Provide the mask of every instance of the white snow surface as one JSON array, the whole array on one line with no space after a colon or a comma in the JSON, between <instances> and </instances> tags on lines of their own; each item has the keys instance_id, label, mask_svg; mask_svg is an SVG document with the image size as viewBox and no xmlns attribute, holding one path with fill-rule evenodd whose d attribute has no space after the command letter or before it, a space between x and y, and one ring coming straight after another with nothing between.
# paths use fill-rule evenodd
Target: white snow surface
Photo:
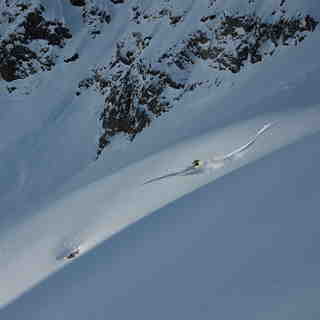
<instances>
[{"instance_id":1,"label":"white snow surface","mask_svg":"<svg viewBox=\"0 0 320 320\"><path fill-rule=\"evenodd\" d=\"M80 62L66 72L62 64L53 70L19 82L33 90L28 94L0 95L0 309L0 320L27 319L37 320L70 319L211 319L284 320L318 319L320 315L318 299L320 293L319 216L320 197L319 178L320 148L319 50L320 36L318 29L296 48L283 48L260 64L250 65L237 75L226 75L226 85L218 89L202 88L187 96L170 112L156 120L131 143L121 136L95 160L100 97L91 92L75 97L76 80L87 76L93 60L102 65L116 41L128 33L129 4L119 5L115 20L110 24L105 41L89 39L67 1L47 1L54 15L60 15L77 31L70 44L64 49L69 56L76 50L80 52ZM168 32L167 27L153 23L151 32L158 36L157 44L147 49L149 55L182 35L183 29ZM316 1L290 0L289 12L311 13L320 19L320 4ZM191 12L189 26L205 9L201 1L176 1ZM257 5L258 12L264 14L279 5L279 1L264 0ZM241 9L247 1L219 1L224 8ZM206 166L176 175L189 167L194 159L204 160ZM62 259L79 246L81 254L71 261ZM195 80L204 76L200 63L192 76ZM159 1L148 1L156 8ZM271 123L263 133L258 130Z\"/></svg>"}]
</instances>

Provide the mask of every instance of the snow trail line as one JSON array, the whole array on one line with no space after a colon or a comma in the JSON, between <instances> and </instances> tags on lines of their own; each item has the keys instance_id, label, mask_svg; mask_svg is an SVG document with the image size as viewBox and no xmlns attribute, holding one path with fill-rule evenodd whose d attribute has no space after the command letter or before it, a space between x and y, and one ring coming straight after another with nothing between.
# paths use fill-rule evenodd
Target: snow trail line
<instances>
[{"instance_id":1,"label":"snow trail line","mask_svg":"<svg viewBox=\"0 0 320 320\"><path fill-rule=\"evenodd\" d=\"M214 157L211 159L203 161L202 165L199 167L195 167L192 165L185 168L165 175L150 179L143 183L143 185L168 178L176 176L183 176L202 173L204 169L209 168L213 169L216 168L216 169L224 165L225 162L228 161L233 160L244 151L250 148L264 132L271 128L274 123L271 122L266 124L245 144L225 155L218 157Z\"/></svg>"},{"instance_id":2,"label":"snow trail line","mask_svg":"<svg viewBox=\"0 0 320 320\"><path fill-rule=\"evenodd\" d=\"M221 157L215 157L211 160L216 161L222 161L230 159L234 157L252 146L257 140L260 135L261 135L271 127L274 123L268 123L265 125L259 130L258 131L255 136L250 139L246 144L234 150L228 154Z\"/></svg>"}]
</instances>

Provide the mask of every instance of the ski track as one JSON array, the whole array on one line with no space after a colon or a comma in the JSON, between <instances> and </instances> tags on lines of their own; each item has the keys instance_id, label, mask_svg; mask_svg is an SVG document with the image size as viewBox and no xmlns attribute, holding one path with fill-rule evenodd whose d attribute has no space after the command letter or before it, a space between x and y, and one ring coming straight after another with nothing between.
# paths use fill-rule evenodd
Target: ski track
<instances>
[{"instance_id":1,"label":"ski track","mask_svg":"<svg viewBox=\"0 0 320 320\"><path fill-rule=\"evenodd\" d=\"M211 159L203 161L203 165L199 168L197 168L190 166L184 169L158 177L150 179L143 183L143 185L151 183L169 178L180 176L192 175L201 174L207 172L206 168L207 169L219 169L225 165L226 161L235 160L239 156L245 151L249 149L257 140L259 137L274 125L274 123L268 123L258 130L255 136L252 137L247 143L242 146L223 156L219 157L214 157Z\"/></svg>"}]
</instances>

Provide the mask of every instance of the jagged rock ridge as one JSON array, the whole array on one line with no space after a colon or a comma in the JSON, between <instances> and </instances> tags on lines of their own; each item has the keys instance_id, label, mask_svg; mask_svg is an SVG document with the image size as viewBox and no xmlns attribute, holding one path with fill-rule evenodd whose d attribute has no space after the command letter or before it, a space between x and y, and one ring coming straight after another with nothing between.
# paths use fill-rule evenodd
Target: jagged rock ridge
<instances>
[{"instance_id":1,"label":"jagged rock ridge","mask_svg":"<svg viewBox=\"0 0 320 320\"><path fill-rule=\"evenodd\" d=\"M125 134L131 141L156 118L169 111L189 92L204 86L214 89L224 84L219 75L243 72L248 64L256 64L268 59L283 46L296 46L304 40L308 33L316 29L318 22L310 15L302 15L288 16L285 9L288 5L285 0L281 0L277 10L270 12L270 16L259 17L253 10L248 13L219 11L219 4L214 0L208 0L208 10L195 21L193 32L180 32L181 36L175 43L169 42L167 47L151 55L145 54L150 47L157 45L157 33L148 32L148 26L167 25L170 30L181 30L192 10L173 5L174 1L170 0L160 1L159 5L150 7L139 1L110 0L106 1L90 0L67 0L69 6L79 14L79 19L93 41L102 41L107 34L108 28L114 28L113 19L119 9L129 10L128 32L121 36L114 47L108 49L114 54L97 67L94 67L91 74L73 85L78 86L77 94L81 100L81 93L85 90L94 90L104 101L100 111L101 134L97 144L97 158L116 134ZM0 13L0 25L7 26L7 31L0 33L0 81L9 82L14 85L6 88L10 94L16 89L16 80L25 79L34 74L52 70L57 63L64 63L66 68L71 64L77 64L81 58L79 52L71 52L61 59L61 52L67 43L72 41L73 31L62 19L49 17L47 10L40 2L28 0L5 0ZM209 79L193 79L192 74L199 62L212 75ZM248 0L248 6L254 4L255 0ZM97 62L92 61L92 67Z\"/></svg>"},{"instance_id":2,"label":"jagged rock ridge","mask_svg":"<svg viewBox=\"0 0 320 320\"><path fill-rule=\"evenodd\" d=\"M94 70L93 75L79 83L79 89L92 87L105 97L105 104L100 117L103 131L98 144L97 157L101 154L102 150L110 143L113 136L119 133L127 134L130 140L134 139L136 135L151 124L153 119L168 111L173 107L175 102L182 98L185 93L203 85L209 85L206 81L193 82L188 80L194 66L200 61L204 61L211 72L225 72L238 73L249 63L254 64L262 61L265 57L270 56L281 46L295 46L305 39L307 33L315 30L318 22L309 15L289 18L283 14L272 22L266 22L254 13L250 15L229 15L222 13L203 16L200 20L199 30L186 36L183 40L171 47L163 54L153 61L146 60L143 56L143 52L153 40L151 36L133 32L125 39L118 42L113 59L109 64ZM218 79L212 85L220 87L221 83ZM145 15L142 19L150 19L150 15ZM135 14L139 11L134 6L133 10ZM158 12L156 20L162 16ZM166 13L162 17L170 15Z\"/></svg>"},{"instance_id":3,"label":"jagged rock ridge","mask_svg":"<svg viewBox=\"0 0 320 320\"><path fill-rule=\"evenodd\" d=\"M16 30L8 34L0 43L0 76L6 81L12 81L26 78L31 75L40 71L49 70L54 66L57 56L54 47L63 48L66 41L72 37L69 28L59 21L54 21L44 18L45 8L41 5L35 8L29 3L17 5L17 12L13 14L3 11L1 15L7 17L8 22L14 22L15 19L20 18L21 22L17 26Z\"/></svg>"},{"instance_id":4,"label":"jagged rock ridge","mask_svg":"<svg viewBox=\"0 0 320 320\"><path fill-rule=\"evenodd\" d=\"M0 79L9 82L20 79L24 79L36 73L44 71L50 71L56 64L60 56L60 51L72 37L72 29L57 17L53 19L47 17L47 8L36 1L10 0L5 0L0 10L0 25L2 24L4 30L8 29L0 35ZM69 3L75 6L74 10L78 10L84 24L93 38L100 33L103 25L111 23L111 13L102 6L97 4L92 0L74 0ZM65 58L64 62L73 62L79 58L79 54L75 53L72 57ZM110 4L114 6L118 3L123 2L115 2L110 0ZM12 90L8 87L8 91Z\"/></svg>"}]
</instances>

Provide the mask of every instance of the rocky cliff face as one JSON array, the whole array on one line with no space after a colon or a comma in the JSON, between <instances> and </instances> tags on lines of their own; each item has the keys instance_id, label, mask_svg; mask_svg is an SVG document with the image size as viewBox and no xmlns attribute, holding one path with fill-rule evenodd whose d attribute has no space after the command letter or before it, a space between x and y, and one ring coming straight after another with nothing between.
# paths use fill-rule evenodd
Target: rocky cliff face
<instances>
[{"instance_id":1,"label":"rocky cliff face","mask_svg":"<svg viewBox=\"0 0 320 320\"><path fill-rule=\"evenodd\" d=\"M80 18L83 28L91 39L102 42L108 35L108 28L117 28L113 23L114 16L121 15L122 9L129 13L129 32L121 35L108 50L112 54L106 54L105 61L97 66L95 60L88 68L88 76L78 80L76 93L79 99L89 90L102 97L104 102L99 117L101 126L99 138L97 142L97 158L116 134L126 134L131 141L145 128L151 125L153 120L169 110L189 92L207 85L213 89L223 85L220 75L226 73L234 74L245 71L247 65L261 63L266 59L272 59L272 55L284 47L294 47L300 45L308 34L316 30L318 21L309 14L297 14L291 17L285 9L291 5L283 0L267 15L259 16L255 10L254 0L248 1L245 13L239 10L231 11L222 10L217 1L207 1L206 10L200 11L196 19L192 20L192 31L183 27L190 24L189 17L194 9L175 5L180 1L168 0L160 1L157 7L149 7L148 2L138 1L112 0L105 1L93 0L71 0L67 2ZM62 49L73 40L73 29L60 16L54 17L47 13L48 8L40 2L6 0L1 8L0 17L0 72L2 85L11 94L17 87L16 80L25 79L35 74L52 70L59 63L63 63L67 69L69 62L78 63L82 56L77 52L70 56L64 56ZM167 28L173 33L180 33L178 40L165 42L161 38L161 50L149 52L160 42L158 35L162 28ZM194 68L200 64L212 77L193 78Z\"/></svg>"},{"instance_id":2,"label":"rocky cliff face","mask_svg":"<svg viewBox=\"0 0 320 320\"><path fill-rule=\"evenodd\" d=\"M63 22L56 20L51 20L45 17L45 7L41 5L35 7L30 3L19 3L14 6L9 6L9 1L7 1L7 8L1 12L2 24L6 24L10 31L10 25L14 25L11 31L7 32L1 36L0 49L0 73L1 77L4 81L11 82L18 79L23 79L35 73L42 71L49 71L54 66L58 54L56 48L63 48L66 41L73 37L69 29Z\"/></svg>"}]
</instances>

